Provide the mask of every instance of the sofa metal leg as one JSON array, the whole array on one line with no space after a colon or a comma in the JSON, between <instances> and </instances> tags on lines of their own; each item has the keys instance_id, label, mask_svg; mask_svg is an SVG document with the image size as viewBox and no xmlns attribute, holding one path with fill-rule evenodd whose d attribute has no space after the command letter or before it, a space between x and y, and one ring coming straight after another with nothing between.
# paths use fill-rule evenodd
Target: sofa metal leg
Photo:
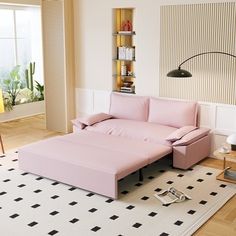
<instances>
[{"instance_id":1,"label":"sofa metal leg","mask_svg":"<svg viewBox=\"0 0 236 236\"><path fill-rule=\"evenodd\" d=\"M143 176L142 169L139 169L139 181L143 181Z\"/></svg>"}]
</instances>

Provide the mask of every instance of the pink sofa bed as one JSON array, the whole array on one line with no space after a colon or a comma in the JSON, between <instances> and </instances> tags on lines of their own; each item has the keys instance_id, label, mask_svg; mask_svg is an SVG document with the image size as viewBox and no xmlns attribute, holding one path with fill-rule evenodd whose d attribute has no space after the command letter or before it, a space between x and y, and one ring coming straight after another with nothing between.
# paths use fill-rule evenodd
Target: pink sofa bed
<instances>
[{"instance_id":1,"label":"pink sofa bed","mask_svg":"<svg viewBox=\"0 0 236 236\"><path fill-rule=\"evenodd\" d=\"M198 105L194 102L187 102L177 101L148 97L134 96L112 93L111 98L109 115L102 113L80 118L73 120L74 128L74 133L56 137L25 146L19 149L19 166L22 170L52 179L113 198L118 198L118 180L169 154L173 153L173 165L178 168L187 169L209 155L210 149L210 142L209 129L197 128L197 121Z\"/></svg>"}]
</instances>

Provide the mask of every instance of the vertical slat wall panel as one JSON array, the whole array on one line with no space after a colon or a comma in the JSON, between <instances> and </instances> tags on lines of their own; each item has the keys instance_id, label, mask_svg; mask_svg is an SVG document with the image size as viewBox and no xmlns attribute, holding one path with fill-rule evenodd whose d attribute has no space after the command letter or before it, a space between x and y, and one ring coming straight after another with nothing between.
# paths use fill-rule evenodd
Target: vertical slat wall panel
<instances>
[{"instance_id":1,"label":"vertical slat wall panel","mask_svg":"<svg viewBox=\"0 0 236 236\"><path fill-rule=\"evenodd\" d=\"M236 104L236 59L225 55L217 54L209 54L194 58L181 67L190 71L194 77L183 79L169 78L165 75L171 70L176 69L181 62L189 57L201 52L214 51L220 51L230 53L236 55L236 3L213 3L185 5L161 6L160 63L160 96L211 102L231 104Z\"/></svg>"}]
</instances>

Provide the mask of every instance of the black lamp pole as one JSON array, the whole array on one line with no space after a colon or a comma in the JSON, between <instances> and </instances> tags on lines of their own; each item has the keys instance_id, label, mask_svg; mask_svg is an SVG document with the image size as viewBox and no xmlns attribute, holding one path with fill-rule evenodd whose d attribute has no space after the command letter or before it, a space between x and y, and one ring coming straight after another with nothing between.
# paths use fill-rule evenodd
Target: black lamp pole
<instances>
[{"instance_id":1,"label":"black lamp pole","mask_svg":"<svg viewBox=\"0 0 236 236\"><path fill-rule=\"evenodd\" d=\"M167 76L168 77L174 77L181 78L192 77L192 75L189 71L181 69L181 66L188 61L196 57L207 54L222 54L230 56L236 58L236 56L232 54L218 51L211 51L213 52L209 51L211 52L205 52L197 54L188 58L181 63L179 64L178 69L173 70L168 73Z\"/></svg>"}]
</instances>

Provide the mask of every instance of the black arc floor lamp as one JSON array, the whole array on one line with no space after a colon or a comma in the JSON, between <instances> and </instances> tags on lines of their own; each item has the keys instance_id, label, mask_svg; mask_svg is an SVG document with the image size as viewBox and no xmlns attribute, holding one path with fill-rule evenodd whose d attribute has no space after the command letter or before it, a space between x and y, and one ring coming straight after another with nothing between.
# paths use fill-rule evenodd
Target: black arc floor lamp
<instances>
[{"instance_id":1,"label":"black arc floor lamp","mask_svg":"<svg viewBox=\"0 0 236 236\"><path fill-rule=\"evenodd\" d=\"M210 52L205 52L194 55L188 58L181 63L179 64L178 69L173 70L168 73L167 76L168 77L183 78L192 77L192 75L189 71L181 69L181 66L188 61L196 57L207 54L222 54L236 58L236 56L232 54L218 51L208 51Z\"/></svg>"}]
</instances>

